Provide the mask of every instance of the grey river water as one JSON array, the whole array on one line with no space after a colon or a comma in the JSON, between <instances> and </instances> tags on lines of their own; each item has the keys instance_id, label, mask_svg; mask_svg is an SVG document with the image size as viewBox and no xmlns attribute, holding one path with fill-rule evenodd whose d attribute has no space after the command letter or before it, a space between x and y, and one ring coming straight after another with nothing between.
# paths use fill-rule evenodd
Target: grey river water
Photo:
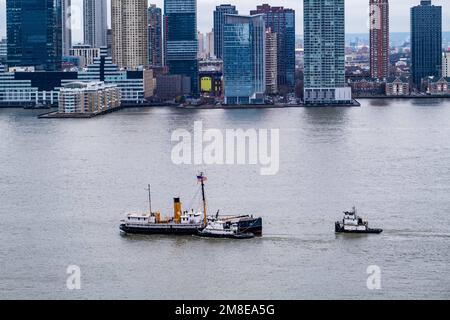
<instances>
[{"instance_id":1,"label":"grey river water","mask_svg":"<svg viewBox=\"0 0 450 320\"><path fill-rule=\"evenodd\" d=\"M129 109L89 120L37 120L39 112L16 109L0 109L0 299L204 299L394 299L450 299L450 100L361 100L362 108L306 108L247 110L185 110L165 108ZM146 185L152 183L153 207L169 215L172 211L172 197L181 195L184 205L188 206L198 187L195 175L201 169L208 174L207 193L211 212L250 213L264 217L264 237L246 241L208 240L195 237L123 236L118 231L119 222L127 211L143 211L147 209ZM173 164L171 134L176 129L193 130L194 121L203 120L204 129L280 129L280 170L275 176L261 176L258 165L228 165L194 166ZM346 236L334 234L334 221L342 218L341 212L354 206L375 226L386 229L381 235ZM71 265L79 266L81 271L81 290L68 290L66 268ZM377 265L381 271L381 290L369 290L366 284L367 267Z\"/></svg>"}]
</instances>

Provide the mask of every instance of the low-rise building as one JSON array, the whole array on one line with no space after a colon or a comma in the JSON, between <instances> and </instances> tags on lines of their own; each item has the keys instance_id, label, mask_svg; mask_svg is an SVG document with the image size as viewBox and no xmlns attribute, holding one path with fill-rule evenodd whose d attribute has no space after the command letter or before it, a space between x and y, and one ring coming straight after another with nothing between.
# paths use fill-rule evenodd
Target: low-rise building
<instances>
[{"instance_id":1,"label":"low-rise building","mask_svg":"<svg viewBox=\"0 0 450 320\"><path fill-rule=\"evenodd\" d=\"M80 82L78 81L65 84L60 90L59 94L58 113L69 114L81 114L90 113L94 114L121 106L121 95L120 90L116 85L106 84L102 82Z\"/></svg>"},{"instance_id":2,"label":"low-rise building","mask_svg":"<svg viewBox=\"0 0 450 320\"><path fill-rule=\"evenodd\" d=\"M410 95L410 83L408 79L404 77L388 77L386 83L386 95L389 96L406 96Z\"/></svg>"},{"instance_id":3,"label":"low-rise building","mask_svg":"<svg viewBox=\"0 0 450 320\"><path fill-rule=\"evenodd\" d=\"M426 80L424 80L424 84L426 88L427 93L433 95L450 95L450 78L448 77L431 77Z\"/></svg>"},{"instance_id":4,"label":"low-rise building","mask_svg":"<svg viewBox=\"0 0 450 320\"><path fill-rule=\"evenodd\" d=\"M352 90L353 94L356 96L377 96L385 94L385 82L381 81L377 79L368 77L369 78L363 77L352 77L348 79L348 83Z\"/></svg>"},{"instance_id":5,"label":"low-rise building","mask_svg":"<svg viewBox=\"0 0 450 320\"><path fill-rule=\"evenodd\" d=\"M185 76L181 75L158 75L156 78L156 97L161 100L164 101L172 100L182 96L188 95L191 91L191 81L190 77Z\"/></svg>"}]
</instances>

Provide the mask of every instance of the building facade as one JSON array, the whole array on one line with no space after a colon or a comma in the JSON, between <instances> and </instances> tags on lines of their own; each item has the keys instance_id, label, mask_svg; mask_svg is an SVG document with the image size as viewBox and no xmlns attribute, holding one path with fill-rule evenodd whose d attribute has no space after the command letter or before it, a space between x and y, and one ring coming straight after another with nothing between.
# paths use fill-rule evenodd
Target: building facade
<instances>
[{"instance_id":1,"label":"building facade","mask_svg":"<svg viewBox=\"0 0 450 320\"><path fill-rule=\"evenodd\" d=\"M223 61L224 83L225 104L263 104L266 87L265 70L265 23L263 15L246 16L232 15L225 15L223 50Z\"/></svg>"},{"instance_id":2,"label":"building facade","mask_svg":"<svg viewBox=\"0 0 450 320\"><path fill-rule=\"evenodd\" d=\"M409 80L404 77L388 77L386 81L386 95L389 96L406 96L410 95L410 84Z\"/></svg>"},{"instance_id":3,"label":"building facade","mask_svg":"<svg viewBox=\"0 0 450 320\"><path fill-rule=\"evenodd\" d=\"M6 6L7 32L7 60L9 66L32 66L39 70L55 71L61 69L62 62L63 36L62 19L63 17L61 0L30 0L28 1L7 1Z\"/></svg>"},{"instance_id":4,"label":"building facade","mask_svg":"<svg viewBox=\"0 0 450 320\"><path fill-rule=\"evenodd\" d=\"M443 59L442 72L442 76L445 77L450 77L450 52L447 51L443 53Z\"/></svg>"},{"instance_id":5,"label":"building facade","mask_svg":"<svg viewBox=\"0 0 450 320\"><path fill-rule=\"evenodd\" d=\"M389 0L370 0L370 69L372 78L385 79L389 76L389 57L390 53L389 32Z\"/></svg>"},{"instance_id":6,"label":"building facade","mask_svg":"<svg viewBox=\"0 0 450 320\"><path fill-rule=\"evenodd\" d=\"M238 13L236 6L228 4L222 4L224 5L217 6L214 12L213 17L214 42L214 53L217 59L223 59L223 28L225 21L225 14L232 14L237 15Z\"/></svg>"},{"instance_id":7,"label":"building facade","mask_svg":"<svg viewBox=\"0 0 450 320\"><path fill-rule=\"evenodd\" d=\"M308 105L345 104L351 102L352 98L351 93L351 88L346 86L345 75L345 0L304 0L304 61L305 65L304 74L304 102Z\"/></svg>"},{"instance_id":8,"label":"building facade","mask_svg":"<svg viewBox=\"0 0 450 320\"><path fill-rule=\"evenodd\" d=\"M153 3L148 9L148 42L149 54L148 52L149 60L149 66L154 67L159 67L163 66L163 39L162 10L155 5Z\"/></svg>"},{"instance_id":9,"label":"building facade","mask_svg":"<svg viewBox=\"0 0 450 320\"><path fill-rule=\"evenodd\" d=\"M169 69L169 73L173 75L183 75L191 78L191 89L193 94L197 94L199 85L198 82L198 62L197 57L198 53L197 30L197 0L164 0L164 32L165 36L164 44L164 48L166 64Z\"/></svg>"},{"instance_id":10,"label":"building facade","mask_svg":"<svg viewBox=\"0 0 450 320\"><path fill-rule=\"evenodd\" d=\"M7 40L5 39L1 39L0 42L0 63L6 63L7 59Z\"/></svg>"},{"instance_id":11,"label":"building facade","mask_svg":"<svg viewBox=\"0 0 450 320\"><path fill-rule=\"evenodd\" d=\"M277 34L272 32L270 28L266 30L266 63L265 61L266 67L266 90L267 94L276 94L278 91L278 47Z\"/></svg>"},{"instance_id":12,"label":"building facade","mask_svg":"<svg viewBox=\"0 0 450 320\"><path fill-rule=\"evenodd\" d=\"M95 58L101 57L100 56L100 48L93 48L89 45L85 45L83 44L81 45L74 45L70 50L69 55L74 57L78 57L79 61L78 66L81 68L85 68L90 65L94 63Z\"/></svg>"},{"instance_id":13,"label":"building facade","mask_svg":"<svg viewBox=\"0 0 450 320\"><path fill-rule=\"evenodd\" d=\"M107 21L108 15L107 0L83 0L83 14L84 36L84 44L89 45L94 48L107 47L107 34L108 26Z\"/></svg>"},{"instance_id":14,"label":"building facade","mask_svg":"<svg viewBox=\"0 0 450 320\"><path fill-rule=\"evenodd\" d=\"M421 83L423 78L431 76L437 77L441 76L442 60L442 7L432 5L431 0L422 0L418 6L411 8L411 56L412 80L416 88L421 88Z\"/></svg>"},{"instance_id":15,"label":"building facade","mask_svg":"<svg viewBox=\"0 0 450 320\"><path fill-rule=\"evenodd\" d=\"M148 66L148 35L147 16L148 4L147 0L112 0L111 3L112 37L113 35L112 48L113 60L119 67L124 69L133 70Z\"/></svg>"},{"instance_id":16,"label":"building facade","mask_svg":"<svg viewBox=\"0 0 450 320\"><path fill-rule=\"evenodd\" d=\"M71 82L64 85L59 91L58 104L58 113L67 114L80 114L91 113L93 114L120 107L121 103L121 97L120 90L117 86L100 82Z\"/></svg>"},{"instance_id":17,"label":"building facade","mask_svg":"<svg viewBox=\"0 0 450 320\"><path fill-rule=\"evenodd\" d=\"M285 86L292 87L295 85L295 11L291 9L286 9L282 7L272 7L266 3L257 7L257 9L251 11L251 15L259 14L263 14L266 24L266 28L270 28L272 32L277 34L278 47L277 52L278 50L278 83L279 87Z\"/></svg>"}]
</instances>

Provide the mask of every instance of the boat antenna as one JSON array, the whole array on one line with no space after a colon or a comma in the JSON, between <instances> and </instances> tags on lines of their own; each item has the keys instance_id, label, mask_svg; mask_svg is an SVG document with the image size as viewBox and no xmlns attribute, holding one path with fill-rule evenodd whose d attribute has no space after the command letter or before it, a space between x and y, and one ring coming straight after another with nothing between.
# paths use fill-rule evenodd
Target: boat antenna
<instances>
[{"instance_id":1,"label":"boat antenna","mask_svg":"<svg viewBox=\"0 0 450 320\"><path fill-rule=\"evenodd\" d=\"M207 224L207 209L205 193L205 186L204 182L208 179L204 176L204 173L202 172L197 176L198 180L201 184L202 191L202 195L204 214L204 221L205 227Z\"/></svg>"},{"instance_id":2,"label":"boat antenna","mask_svg":"<svg viewBox=\"0 0 450 320\"><path fill-rule=\"evenodd\" d=\"M151 186L152 185L148 184L148 189L145 189L148 191L149 195L149 203L150 217L152 214L152 206L151 191Z\"/></svg>"}]
</instances>

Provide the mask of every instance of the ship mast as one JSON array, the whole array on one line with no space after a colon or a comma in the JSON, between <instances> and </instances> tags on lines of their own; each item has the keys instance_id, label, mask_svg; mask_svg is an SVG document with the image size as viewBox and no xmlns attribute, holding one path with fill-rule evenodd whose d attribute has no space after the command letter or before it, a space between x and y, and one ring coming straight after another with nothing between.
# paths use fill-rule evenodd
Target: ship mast
<instances>
[{"instance_id":1,"label":"ship mast","mask_svg":"<svg viewBox=\"0 0 450 320\"><path fill-rule=\"evenodd\" d=\"M149 183L148 188L149 189L145 189L148 191L149 195L149 204L150 216L152 216L152 208L151 193L151 186Z\"/></svg>"},{"instance_id":2,"label":"ship mast","mask_svg":"<svg viewBox=\"0 0 450 320\"><path fill-rule=\"evenodd\" d=\"M204 221L205 227L207 224L207 209L205 193L205 187L204 183L206 179L206 178L203 173L202 171L198 177L199 181L201 182L202 192L203 207L204 213Z\"/></svg>"}]
</instances>

